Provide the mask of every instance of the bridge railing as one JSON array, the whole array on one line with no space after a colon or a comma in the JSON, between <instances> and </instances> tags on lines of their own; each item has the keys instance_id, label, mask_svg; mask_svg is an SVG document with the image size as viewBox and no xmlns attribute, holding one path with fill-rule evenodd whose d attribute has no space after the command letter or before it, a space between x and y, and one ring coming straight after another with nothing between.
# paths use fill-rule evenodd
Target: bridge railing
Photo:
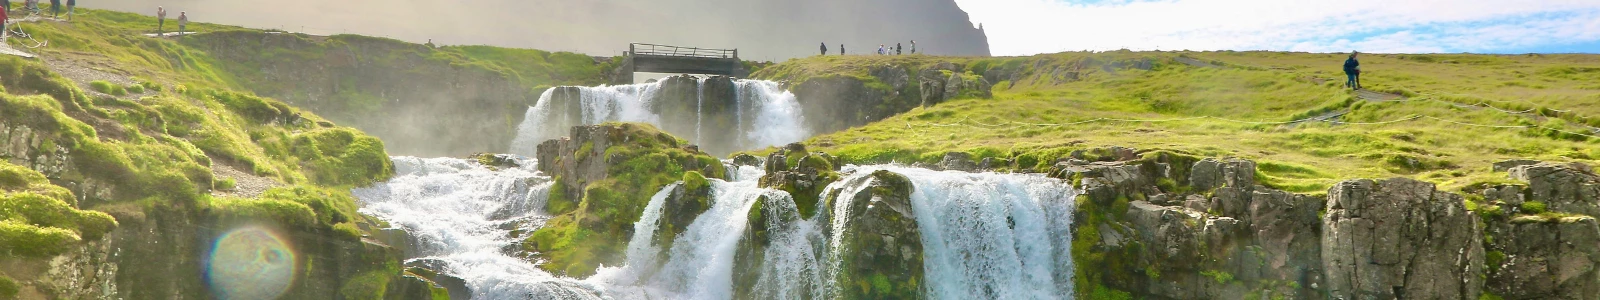
<instances>
[{"instance_id":1,"label":"bridge railing","mask_svg":"<svg viewBox=\"0 0 1600 300\"><path fill-rule=\"evenodd\" d=\"M737 49L709 49L640 43L631 43L629 47L631 55L648 55L661 56L684 57L713 58L738 58Z\"/></svg>"}]
</instances>

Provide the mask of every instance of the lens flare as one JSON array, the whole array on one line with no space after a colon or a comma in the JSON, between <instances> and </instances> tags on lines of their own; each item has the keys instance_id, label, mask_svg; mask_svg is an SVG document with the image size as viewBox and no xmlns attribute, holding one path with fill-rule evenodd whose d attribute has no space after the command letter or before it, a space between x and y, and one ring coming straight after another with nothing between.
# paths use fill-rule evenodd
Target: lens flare
<instances>
[{"instance_id":1,"label":"lens flare","mask_svg":"<svg viewBox=\"0 0 1600 300\"><path fill-rule=\"evenodd\" d=\"M275 299L284 293L293 282L297 264L294 250L274 232L267 229L252 226L235 229L217 238L209 257L206 278L218 299L238 300L247 299Z\"/></svg>"}]
</instances>

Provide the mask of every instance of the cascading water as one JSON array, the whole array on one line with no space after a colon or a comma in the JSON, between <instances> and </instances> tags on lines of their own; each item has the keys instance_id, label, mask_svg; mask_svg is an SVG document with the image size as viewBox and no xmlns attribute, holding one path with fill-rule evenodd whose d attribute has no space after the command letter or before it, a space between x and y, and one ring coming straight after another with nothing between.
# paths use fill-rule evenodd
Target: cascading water
<instances>
[{"instance_id":1,"label":"cascading water","mask_svg":"<svg viewBox=\"0 0 1600 300\"><path fill-rule=\"evenodd\" d=\"M710 207L672 237L659 237L664 205L678 184L667 186L652 197L634 226L622 266L601 266L593 277L578 279L551 275L521 256L514 232L535 230L547 218L542 209L552 183L533 169L533 160L517 159L522 167L494 171L462 159L394 157L398 175L386 183L353 191L363 202L362 212L378 217L411 234L417 242L416 257L408 260L464 280L478 299L728 299L736 296L777 299L834 299L854 284L841 282L842 232L859 225L839 216L851 216L852 205L832 205L820 200L811 219L800 218L793 196L781 191L757 187L763 168L729 164L729 181L710 179ZM1073 199L1077 192L1064 182L1038 175L948 172L888 165L844 167L844 178L826 186L819 200L838 194L841 200L866 191L875 179L869 174L882 170L904 175L911 183L909 203L920 238L924 296L935 299L1071 299L1073 263L1070 254ZM696 79L694 90L654 83L595 87L564 87L547 90L527 112L511 151L524 155L533 154L539 141L565 136L571 126L616 121L651 123L703 142L723 141L728 149L750 149L794 142L807 137L795 97L770 81L734 80L717 93L732 90L732 108L706 101L708 80ZM767 237L756 266L740 269L746 262L738 259L748 226L761 226ZM783 217L767 217L764 224L750 224L750 211L759 202L765 212L787 212ZM663 95L693 95L695 103ZM671 239L668 249L654 243ZM660 103L660 99L677 99L678 104Z\"/></svg>"},{"instance_id":2,"label":"cascading water","mask_svg":"<svg viewBox=\"0 0 1600 300\"><path fill-rule=\"evenodd\" d=\"M464 279L479 299L527 298L732 299L734 258L752 206L766 196L777 210L795 210L793 199L781 191L755 187L761 169L747 166L729 168L736 181L710 180L712 205L676 237L667 256L658 258L656 225L669 192L677 185L670 185L650 199L626 249L626 265L601 268L595 276L581 280L550 275L529 262L502 251L518 242L509 233L541 222L541 207L550 185L549 180L524 167L493 171L461 159L396 157L397 175L392 181L353 192L365 203L362 212L379 217L411 233L418 240L416 261L434 261L442 273ZM911 204L922 238L926 293L931 299L1056 299L1072 297L1070 227L1075 191L1065 182L1036 175L948 172L895 166L847 166L845 178L825 188L827 194L853 195L866 189L871 181L855 180L881 169L904 175L912 182ZM769 219L765 226L773 244L766 248L752 293L760 298L795 299L836 297L839 248L837 237L827 235L853 225L829 216L849 215L845 204L809 219Z\"/></svg>"},{"instance_id":3,"label":"cascading water","mask_svg":"<svg viewBox=\"0 0 1600 300\"><path fill-rule=\"evenodd\" d=\"M523 155L533 155L539 142L566 136L571 126L590 125L611 121L650 123L678 136L685 137L713 154L781 145L802 140L811 133L804 126L800 107L794 95L782 89L775 82L755 80L731 80L731 93L710 95L707 89L709 78L690 81L665 80L651 83L593 87L560 87L546 90L535 105L526 110L524 120L518 127L518 136L513 140L510 152ZM685 91L691 99L679 99L664 94L668 84L694 84L693 89ZM710 97L731 97L731 107L713 109ZM713 137L731 137L729 142L709 141ZM731 124L715 123L721 117L727 118ZM682 110L673 109L674 105L684 105Z\"/></svg>"},{"instance_id":4,"label":"cascading water","mask_svg":"<svg viewBox=\"0 0 1600 300\"><path fill-rule=\"evenodd\" d=\"M378 217L408 232L416 242L416 257L407 262L425 262L442 273L457 277L467 282L475 299L596 299L596 288L574 280L552 276L524 260L505 254L502 248L515 246L519 241L510 237L510 232L542 221L542 207L551 185L550 181L527 168L514 168L495 172L463 159L395 157L396 176L387 182L351 191L363 204L362 213ZM532 166L532 161L523 161L523 166Z\"/></svg>"}]
</instances>

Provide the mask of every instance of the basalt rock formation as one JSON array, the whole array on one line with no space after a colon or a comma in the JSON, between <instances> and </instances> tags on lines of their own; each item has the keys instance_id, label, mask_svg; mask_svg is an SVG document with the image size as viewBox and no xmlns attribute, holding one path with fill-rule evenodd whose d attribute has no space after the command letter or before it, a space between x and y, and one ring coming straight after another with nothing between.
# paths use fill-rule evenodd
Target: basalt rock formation
<instances>
[{"instance_id":1,"label":"basalt rock formation","mask_svg":"<svg viewBox=\"0 0 1600 300\"><path fill-rule=\"evenodd\" d=\"M1592 215L1583 213L1600 201L1593 196L1596 177L1587 166L1536 162L1510 168L1511 177L1529 183L1483 187L1468 196L1437 190L1433 184L1402 178L1379 180L1349 180L1333 185L1326 197L1289 193L1262 186L1255 179L1255 164L1241 159L1200 160L1158 151L1134 160L1063 161L1051 175L1075 180L1084 194L1077 212L1074 257L1078 266L1079 296L1120 294L1153 299L1251 299L1267 297L1295 299L1478 299L1482 295L1495 295L1509 299L1590 299L1597 296L1600 231Z\"/></svg>"}]
</instances>

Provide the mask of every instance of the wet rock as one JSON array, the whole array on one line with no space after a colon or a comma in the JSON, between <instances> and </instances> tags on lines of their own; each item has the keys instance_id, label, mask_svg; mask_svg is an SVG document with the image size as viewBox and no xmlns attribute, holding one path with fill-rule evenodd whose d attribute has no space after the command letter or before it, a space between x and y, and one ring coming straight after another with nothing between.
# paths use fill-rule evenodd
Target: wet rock
<instances>
[{"instance_id":1,"label":"wet rock","mask_svg":"<svg viewBox=\"0 0 1600 300\"><path fill-rule=\"evenodd\" d=\"M1538 163L1540 164L1519 166L1510 169L1510 175L1512 179L1527 181L1528 185L1526 193L1531 200L1545 202L1549 210L1582 214L1592 216L1600 216L1600 178L1595 175L1589 166L1579 163L1564 164L1560 163Z\"/></svg>"},{"instance_id":2,"label":"wet rock","mask_svg":"<svg viewBox=\"0 0 1600 300\"><path fill-rule=\"evenodd\" d=\"M796 232L797 223L800 219L799 212L792 198L765 195L760 197L747 213L747 224L735 252L733 274L735 299L778 298L772 290L760 290L755 287L764 279L759 276L768 270L764 263L766 254L775 239L791 238Z\"/></svg>"},{"instance_id":3,"label":"wet rock","mask_svg":"<svg viewBox=\"0 0 1600 300\"><path fill-rule=\"evenodd\" d=\"M1008 159L1003 158L989 157L984 157L981 161L977 166L979 170L987 171L996 169L1009 167L1012 165L1012 161Z\"/></svg>"},{"instance_id":4,"label":"wet rock","mask_svg":"<svg viewBox=\"0 0 1600 300\"><path fill-rule=\"evenodd\" d=\"M868 187L857 194L839 194L830 198L831 206L849 206L845 210L849 214L830 216L852 225L845 227L842 232L833 232L842 242L838 258L841 271L841 285L860 288L849 288L842 291L844 299L881 299L910 298L921 294L923 290L923 260L921 239L910 199L912 184L905 176L891 172L880 170L857 180L869 180ZM873 284L881 280L888 284Z\"/></svg>"},{"instance_id":5,"label":"wet rock","mask_svg":"<svg viewBox=\"0 0 1600 300\"><path fill-rule=\"evenodd\" d=\"M737 154L732 160L734 165L747 166L762 166L762 159L748 154Z\"/></svg>"},{"instance_id":6,"label":"wet rock","mask_svg":"<svg viewBox=\"0 0 1600 300\"><path fill-rule=\"evenodd\" d=\"M1520 159L1510 159L1512 160L1507 160L1493 163L1492 167L1493 171L1498 172L1504 172L1516 167L1528 165L1534 165L1541 162L1536 160Z\"/></svg>"},{"instance_id":7,"label":"wet rock","mask_svg":"<svg viewBox=\"0 0 1600 300\"><path fill-rule=\"evenodd\" d=\"M945 170L952 170L969 172L977 170L978 166L971 160L971 154L963 152L947 152L939 164L939 168Z\"/></svg>"},{"instance_id":8,"label":"wet rock","mask_svg":"<svg viewBox=\"0 0 1600 300\"><path fill-rule=\"evenodd\" d=\"M1323 220L1322 255L1329 295L1335 298L1353 299L1364 298L1381 298L1476 299L1484 284L1480 276L1484 263L1484 253L1477 215L1464 209L1461 196L1435 190L1433 184L1402 178L1381 181L1355 180L1338 183L1329 192L1326 216Z\"/></svg>"},{"instance_id":9,"label":"wet rock","mask_svg":"<svg viewBox=\"0 0 1600 300\"><path fill-rule=\"evenodd\" d=\"M519 163L512 155L505 154L481 153L477 153L470 156L469 158L476 161L480 164L492 169L511 168L517 168L521 167Z\"/></svg>"},{"instance_id":10,"label":"wet rock","mask_svg":"<svg viewBox=\"0 0 1600 300\"><path fill-rule=\"evenodd\" d=\"M675 239L686 230L695 219L711 207L712 201L710 182L698 172L686 172L680 184L672 188L663 204L661 217L658 221L655 245L664 252L670 250Z\"/></svg>"},{"instance_id":11,"label":"wet rock","mask_svg":"<svg viewBox=\"0 0 1600 300\"><path fill-rule=\"evenodd\" d=\"M867 124L910 110L918 104L915 99L902 92L876 89L868 86L862 78L847 76L830 76L808 79L791 88L806 115L805 119L806 127L815 133L829 133Z\"/></svg>"},{"instance_id":12,"label":"wet rock","mask_svg":"<svg viewBox=\"0 0 1600 300\"><path fill-rule=\"evenodd\" d=\"M804 145L796 143L787 146L782 150L770 154L765 163L767 173L759 179L758 186L783 190L794 196L794 200L803 218L810 218L815 213L818 196L827 185L838 180L839 159L822 152L807 153Z\"/></svg>"}]
</instances>

